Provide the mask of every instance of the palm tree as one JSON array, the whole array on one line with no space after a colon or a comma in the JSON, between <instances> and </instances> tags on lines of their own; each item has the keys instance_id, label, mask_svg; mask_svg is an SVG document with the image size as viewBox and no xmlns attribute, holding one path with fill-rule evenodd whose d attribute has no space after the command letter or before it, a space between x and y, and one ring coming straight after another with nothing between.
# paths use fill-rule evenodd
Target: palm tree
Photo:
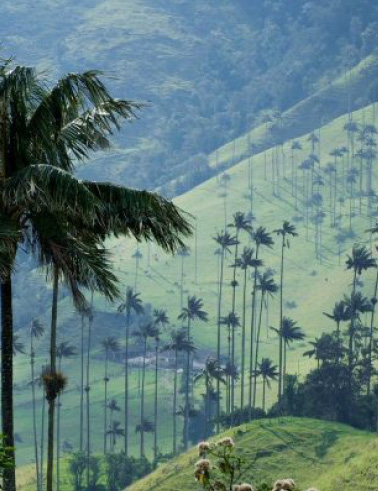
<instances>
[{"instance_id":1,"label":"palm tree","mask_svg":"<svg viewBox=\"0 0 378 491\"><path fill-rule=\"evenodd\" d=\"M148 323L140 326L138 330L134 332L134 335L138 337L141 341L143 345L143 352L141 389L142 389L141 394L140 419L140 424L139 428L140 436L140 458L145 456L144 442L144 438L145 404L145 380L146 364L146 360L148 341L149 338L155 338L158 334L158 330L153 323Z\"/></svg>"},{"instance_id":2,"label":"palm tree","mask_svg":"<svg viewBox=\"0 0 378 491\"><path fill-rule=\"evenodd\" d=\"M347 313L346 304L342 301L335 303L332 313L330 314L324 312L324 315L333 320L336 324L336 335L338 340L340 340L340 326L341 322L345 322L345 321L349 320L348 311Z\"/></svg>"},{"instance_id":3,"label":"palm tree","mask_svg":"<svg viewBox=\"0 0 378 491\"><path fill-rule=\"evenodd\" d=\"M31 376L32 401L33 421L33 433L34 441L35 461L36 469L37 491L41 491L40 471L39 464L38 447L37 432L36 409L36 402L35 385L36 381L35 372L35 351L34 340L40 338L44 333L44 327L38 319L34 319L31 323L30 330L30 354Z\"/></svg>"},{"instance_id":4,"label":"palm tree","mask_svg":"<svg viewBox=\"0 0 378 491\"><path fill-rule=\"evenodd\" d=\"M158 447L157 443L158 441L158 434L157 430L158 426L158 373L159 365L158 367L159 358L158 354L159 354L160 333L159 329L157 329L155 339L155 386L154 409L154 425L155 429L154 436L154 460L156 461L157 457ZM169 319L166 310L162 309L154 309L153 314L154 321L157 328L162 325L163 329L169 323Z\"/></svg>"},{"instance_id":5,"label":"palm tree","mask_svg":"<svg viewBox=\"0 0 378 491\"><path fill-rule=\"evenodd\" d=\"M263 247L271 248L273 246L274 242L269 232L267 232L265 227L260 226L252 233L252 239L255 244L255 256L253 265L254 271L253 283L252 298L251 320L250 341L249 387L249 416L251 417L252 413L253 391L252 383L253 379L253 368L254 345L256 333L255 332L256 304L257 283L258 275L258 270L263 264L259 257L260 248Z\"/></svg>"},{"instance_id":6,"label":"palm tree","mask_svg":"<svg viewBox=\"0 0 378 491\"><path fill-rule=\"evenodd\" d=\"M255 365L253 391L253 399L252 404L255 408L256 397L257 383L257 368L259 356L260 338L261 333L262 317L263 308L266 297L273 297L278 292L279 288L272 277L270 271L266 271L261 275L259 275L259 282L257 286L257 290L261 291L260 302L260 308L258 326L256 341L255 361Z\"/></svg>"},{"instance_id":7,"label":"palm tree","mask_svg":"<svg viewBox=\"0 0 378 491\"><path fill-rule=\"evenodd\" d=\"M114 399L111 399L107 405L107 407L110 413L110 421L109 428L113 428L114 426L114 413L118 412L118 414L121 410L121 408L119 406L117 401L113 398ZM112 448L113 439L110 440L110 445L111 451L114 451L114 448Z\"/></svg>"},{"instance_id":8,"label":"palm tree","mask_svg":"<svg viewBox=\"0 0 378 491\"><path fill-rule=\"evenodd\" d=\"M194 296L187 298L187 306L183 308L181 313L178 317L178 319L187 322L187 341L191 343L191 327L193 322L198 321L208 323L208 316L207 312L203 310L203 300ZM186 369L185 392L185 407L184 430L183 438L185 451L188 447L189 441L189 422L190 392L192 372L191 361L191 352L188 350L186 360Z\"/></svg>"},{"instance_id":9,"label":"palm tree","mask_svg":"<svg viewBox=\"0 0 378 491\"><path fill-rule=\"evenodd\" d=\"M283 386L283 339L281 334L283 325L283 306L284 272L284 253L285 249L290 247L290 237L294 237L298 236L295 226L291 224L287 221L284 221L282 227L273 231L282 238L281 253L280 283L280 318L279 341L279 370L278 393L279 402L281 401Z\"/></svg>"},{"instance_id":10,"label":"palm tree","mask_svg":"<svg viewBox=\"0 0 378 491\"><path fill-rule=\"evenodd\" d=\"M181 257L181 262L180 283L180 311L183 307L184 285L184 268L185 258L186 258L190 256L190 252L189 248L184 246L178 250L177 255Z\"/></svg>"},{"instance_id":11,"label":"palm tree","mask_svg":"<svg viewBox=\"0 0 378 491\"><path fill-rule=\"evenodd\" d=\"M297 171L297 167L295 164L295 152L298 151L302 151L302 146L300 142L298 141L293 141L291 147L291 167L292 189L292 196L294 197L295 201L295 209L297 209L297 195L298 187L297 174L296 169Z\"/></svg>"},{"instance_id":12,"label":"palm tree","mask_svg":"<svg viewBox=\"0 0 378 491\"><path fill-rule=\"evenodd\" d=\"M57 491L59 491L60 487L60 449L61 419L61 401L62 395L60 392L58 396L57 411L57 448L56 471L56 486ZM61 374L62 368L62 360L65 358L70 358L77 355L77 351L75 347L71 345L67 342L61 342L56 349L56 354L58 361L58 370Z\"/></svg>"},{"instance_id":13,"label":"palm tree","mask_svg":"<svg viewBox=\"0 0 378 491\"><path fill-rule=\"evenodd\" d=\"M235 329L240 327L240 318L232 311L226 316L221 318L221 325L227 326L228 332L228 356L229 362L232 367L235 367ZM235 402L235 378L228 376L227 379L228 390L227 405L228 413L231 413L231 425L232 427Z\"/></svg>"},{"instance_id":14,"label":"palm tree","mask_svg":"<svg viewBox=\"0 0 378 491\"><path fill-rule=\"evenodd\" d=\"M210 394L214 391L213 382L215 381L223 384L227 383L224 377L224 371L216 359L209 357L206 361L204 368L197 374L194 381L196 382L202 380L204 381L205 385L205 426L204 436L205 440L209 435L208 430L208 424L212 418L211 411L211 407Z\"/></svg>"},{"instance_id":15,"label":"palm tree","mask_svg":"<svg viewBox=\"0 0 378 491\"><path fill-rule=\"evenodd\" d=\"M130 327L131 315L133 311L137 315L141 315L144 311L141 299L140 298L140 294L135 292L131 287L127 287L125 301L118 308L118 312L125 312L126 317L125 328L125 343L124 366L125 375L124 384L124 400L125 404L124 421L124 430L125 434L124 439L124 447L125 455L128 456L128 430L129 408L129 369L128 367Z\"/></svg>"},{"instance_id":16,"label":"palm tree","mask_svg":"<svg viewBox=\"0 0 378 491\"><path fill-rule=\"evenodd\" d=\"M263 380L262 401L262 408L265 412L266 400L266 385L270 390L270 382L277 380L278 373L277 366L273 365L273 361L268 358L262 358L261 362L257 364L256 376L258 377L261 376Z\"/></svg>"},{"instance_id":17,"label":"palm tree","mask_svg":"<svg viewBox=\"0 0 378 491\"><path fill-rule=\"evenodd\" d=\"M248 233L252 233L252 228L251 223L244 213L240 212L236 212L233 216L233 222L228 225L229 228L234 228L236 232L235 237L235 248L234 265L236 264L238 256L239 236L241 231L244 231ZM236 291L237 284L236 277L236 270L237 272L236 266L233 266L233 277L232 286L233 290L232 299L232 312L235 313Z\"/></svg>"},{"instance_id":18,"label":"palm tree","mask_svg":"<svg viewBox=\"0 0 378 491\"><path fill-rule=\"evenodd\" d=\"M106 435L110 436L111 446L111 451L114 452L115 447L117 440L117 438L124 437L124 429L120 426L120 422L112 420L111 424L107 430Z\"/></svg>"},{"instance_id":19,"label":"palm tree","mask_svg":"<svg viewBox=\"0 0 378 491\"><path fill-rule=\"evenodd\" d=\"M3 192L1 198L1 214L2 232L0 250L2 321L2 432L7 446L14 448L13 425L13 392L12 343L13 331L12 302L12 270L15 264L18 246L21 241L39 256L41 249L35 245L43 239L47 221L59 225L68 237L68 230L92 229L106 236L114 233L135 235L139 239L155 239L163 248L172 251L182 244L180 237L192 233L188 223L174 205L151 193L134 191L112 185L80 181L73 176L74 160L85 160L92 150L109 147L109 134L119 127L119 118L130 119L139 105L112 98L99 78L99 72L91 71L80 74L72 73L62 78L54 88L48 87L44 77L40 77L32 67L12 67L10 61L6 61L0 69L0 125L2 129L1 162L1 181ZM15 472L13 468L7 468L4 477L4 485L8 491L15 491ZM48 487L52 490L52 473L49 465ZM146 216L155 218L146 221ZM13 461L14 452L10 451Z\"/></svg>"},{"instance_id":20,"label":"palm tree","mask_svg":"<svg viewBox=\"0 0 378 491\"><path fill-rule=\"evenodd\" d=\"M242 325L241 348L241 392L240 407L243 408L244 406L244 390L245 382L244 384L245 370L245 358L246 336L246 300L247 282L247 278L248 270L255 265L254 253L253 249L245 247L242 253L235 263L236 267L238 267L244 272L243 279L243 306Z\"/></svg>"},{"instance_id":21,"label":"palm tree","mask_svg":"<svg viewBox=\"0 0 378 491\"><path fill-rule=\"evenodd\" d=\"M372 268L376 268L377 266L376 260L372 256L372 254L365 246L361 245L355 244L352 250L352 255L348 255L347 261L346 262L347 270L353 270L353 276L352 293L355 293L356 287L357 276L361 276L362 272Z\"/></svg>"},{"instance_id":22,"label":"palm tree","mask_svg":"<svg viewBox=\"0 0 378 491\"><path fill-rule=\"evenodd\" d=\"M163 351L173 351L175 355L174 377L173 392L173 409L172 413L173 417L173 454L176 455L177 453L177 385L178 363L178 357L179 353L183 352L187 354L195 351L192 341L187 339L187 333L182 329L171 332L171 339L169 343L163 347Z\"/></svg>"},{"instance_id":23,"label":"palm tree","mask_svg":"<svg viewBox=\"0 0 378 491\"><path fill-rule=\"evenodd\" d=\"M108 385L109 381L108 370L109 354L117 354L120 350L120 345L117 339L113 337L109 336L101 342L102 347L105 352L105 361L104 384L104 454L108 453L107 452L107 438L108 424L107 420L108 402Z\"/></svg>"}]
</instances>

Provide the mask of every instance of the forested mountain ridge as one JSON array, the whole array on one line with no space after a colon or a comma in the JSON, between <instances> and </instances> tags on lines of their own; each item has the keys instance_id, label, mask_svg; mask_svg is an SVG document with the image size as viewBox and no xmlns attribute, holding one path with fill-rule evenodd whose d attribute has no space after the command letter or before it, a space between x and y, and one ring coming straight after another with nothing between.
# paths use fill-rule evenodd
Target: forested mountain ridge
<instances>
[{"instance_id":1,"label":"forested mountain ridge","mask_svg":"<svg viewBox=\"0 0 378 491\"><path fill-rule=\"evenodd\" d=\"M141 118L118 139L115 153L98 158L90 168L83 168L79 174L96 179L109 179L139 187L162 187L173 179L187 174L187 184L194 180L193 169L196 173L197 183L210 175L207 156L220 146L258 125L267 110L277 109L281 113L323 87L374 51L377 46L377 5L371 0L355 2L351 0L315 1L293 0L233 1L132 0L100 0L75 2L71 0L50 1L40 0L14 2L7 0L2 2L0 24L3 35L3 52L15 56L21 63L36 64L50 76L68 71L98 68L115 77L111 82L117 95L150 102L150 106L141 111ZM374 98L375 88L369 88L360 96L366 104Z\"/></svg>"}]
</instances>

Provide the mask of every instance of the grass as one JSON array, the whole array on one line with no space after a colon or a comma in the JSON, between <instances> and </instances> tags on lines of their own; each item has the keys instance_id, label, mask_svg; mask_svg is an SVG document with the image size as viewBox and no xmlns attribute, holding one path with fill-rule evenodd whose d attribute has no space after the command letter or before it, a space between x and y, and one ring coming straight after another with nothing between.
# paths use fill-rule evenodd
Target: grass
<instances>
[{"instance_id":1,"label":"grass","mask_svg":"<svg viewBox=\"0 0 378 491\"><path fill-rule=\"evenodd\" d=\"M219 179L213 178L175 200L178 205L196 218L196 236L188 242L192 255L184 263L184 295L196 295L203 298L209 317L209 323L194 325L193 334L198 351L196 356L200 362L215 351L216 336L217 270L214 235L224 227L226 206L226 223L235 211L249 211L250 204L244 196L249 193L248 180L250 165L253 170L254 199L252 208L258 224L264 225L271 231L281 224L284 219L294 220L301 214L295 211L292 204L289 171L279 182L280 197L274 195L269 170L267 180L264 175L265 155L269 165L273 149L243 161L229 170L230 181L226 199L220 196ZM350 290L351 276L339 262L335 237L338 230L331 227L328 215L324 224L324 247L322 264L316 260L314 252L314 230L311 224L308 240L302 222L297 222L299 237L294 239L286 255L285 294L285 314L293 317L304 330L308 341L319 335L322 331L334 329L332 323L322 313L331 310L335 301ZM141 245L142 258L138 278L138 289L142 294L142 299L156 308L167 308L172 324L179 325L177 318L180 308L180 281L181 261L179 257L169 257L152 247L149 252L147 246ZM103 406L103 355L100 351L99 342L106 335L123 336L123 319L115 314L116 308L96 297L91 377L91 418L93 430L93 451L101 451ZM30 370L28 356L17 355L16 364L16 430L24 441L17 445L17 458L20 465L29 464L33 458L32 450L30 389L28 383ZM77 448L78 438L79 393L76 388L79 382L78 358L65 362L63 369L68 374L69 384L63 400L62 423L62 440L66 440ZM164 452L171 451L171 435L172 373L168 370L161 370L163 381L159 387L159 447ZM108 243L113 254L115 270L124 286L135 284L135 266L132 257L136 245L128 241L114 240ZM321 128L321 165L325 166L329 159L329 152L335 147L345 145L346 137L343 127L347 117L341 117ZM69 298L60 301L60 340L69 340L79 347L80 319L73 312ZM278 325L278 299L269 302L269 317L264 316L261 356L271 357L277 362L277 339L268 327ZM288 351L288 371L304 377L314 362L302 356L306 343L299 343ZM137 372L133 370L131 404L131 446L134 453L138 453L138 439L133 429L138 419L139 409L139 395L137 387ZM349 251L355 239L369 243L369 236L363 232L371 225L371 219L358 215L353 221L354 238L343 244L343 252ZM121 407L123 399L122 364L115 362L111 365L110 397L116 397ZM278 242L273 249L264 251L262 255L265 265L279 272L280 248ZM152 374L148 369L148 383L146 391L147 418L153 419L153 391ZM369 123L375 121L375 108L371 106L354 113L355 121ZM224 315L231 309L231 288L226 286L222 311ZM43 363L47 352L46 338L37 346L38 362ZM232 277L232 258L228 256L225 282L228 286ZM345 202L341 227L348 230L348 200ZM371 296L372 273L364 277L367 297ZM306 135L299 139L303 145L303 158L310 150ZM146 449L151 457L152 437L147 436ZM282 147L289 163L290 141ZM268 394L270 403L275 399L276 389L274 385ZM237 300L237 312L241 313L241 295L238 289ZM226 352L226 331L222 335L222 352ZM237 336L237 358L240 352L240 332ZM196 386L197 395L204 391L202 386ZM329 208L328 196L325 196L325 210ZM43 315L47 326L49 310ZM257 401L261 402L261 394L258 390ZM245 236L242 242L249 244Z\"/></svg>"},{"instance_id":2,"label":"grass","mask_svg":"<svg viewBox=\"0 0 378 491\"><path fill-rule=\"evenodd\" d=\"M370 434L333 422L326 422L304 418L283 418L270 420L257 421L226 432L220 436L230 436L234 438L236 447L245 461L243 481L257 484L264 482L271 484L277 479L292 478L304 489L313 485L321 491L372 491L377 489L378 470L376 463L378 456L378 440L376 435ZM198 457L197 449L192 449L187 453L160 467L153 473L130 487L128 491L174 491L178 489L183 491L195 489L193 474L193 467Z\"/></svg>"}]
</instances>

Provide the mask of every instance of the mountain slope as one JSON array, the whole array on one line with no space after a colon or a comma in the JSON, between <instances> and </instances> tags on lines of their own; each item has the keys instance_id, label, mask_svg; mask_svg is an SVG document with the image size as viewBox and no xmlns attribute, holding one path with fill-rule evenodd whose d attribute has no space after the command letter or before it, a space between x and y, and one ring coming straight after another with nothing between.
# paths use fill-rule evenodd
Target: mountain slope
<instances>
[{"instance_id":1,"label":"mountain slope","mask_svg":"<svg viewBox=\"0 0 378 491\"><path fill-rule=\"evenodd\" d=\"M340 424L309 419L284 418L280 420L271 420L259 421L230 430L219 436L231 436L244 459L246 472L243 481L259 484L264 481L271 485L276 479L293 478L304 489L310 486L314 486L321 491L373 491L377 488L378 472L376 464L378 457L378 441L376 435L362 432ZM197 449L193 450L163 465L155 472L128 488L131 491L174 491L178 489L185 491L193 489L193 467L198 458Z\"/></svg>"},{"instance_id":2,"label":"mountain slope","mask_svg":"<svg viewBox=\"0 0 378 491\"><path fill-rule=\"evenodd\" d=\"M328 188L324 193L324 209L326 214L322 228L322 241L321 262L316 260L314 240L316 227L310 220L307 239L302 208L295 211L291 194L290 141L281 148L275 148L242 162L228 171L230 177L226 199L216 177L176 199L177 204L196 218L196 234L188 244L191 248L191 255L184 260L183 301L188 294L203 297L205 309L209 312L209 323L193 325L193 337L197 347L196 362L200 367L207 356L215 354L217 315L217 284L218 256L214 255L215 248L214 235L224 227L226 210L226 224L230 221L234 211L250 211L250 190L248 184L252 168L253 190L252 211L256 218L255 225L264 225L271 231L281 224L284 219L295 221L299 235L286 253L284 314L293 317L304 330L309 341L325 330L333 329L332 322L322 314L331 310L334 303L350 290L351 276L344 268L344 255L357 239L369 244L369 236L365 232L373 220L366 217L365 198L362 217L358 213L359 197L353 199L356 215L352 220L352 235L349 230L350 201L346 189L345 202L341 204L341 224L339 228L330 227L330 208ZM136 279L136 266L134 258L135 244L129 241L112 240L109 244L114 260L115 269L124 287L137 285L143 300L155 308L167 308L172 325L180 326L177 317L180 311L182 262L179 256L172 258L142 244L139 249L142 254ZM96 297L91 362L91 415L93 423L102 421L103 409L103 376L104 356L99 343L107 334L123 339L124 318L116 314L116 307ZM18 444L18 460L23 463L30 463L32 442L28 434L30 415L29 361L27 357L16 355L16 430L24 440ZM68 375L69 383L63 399L64 413L62 433L68 442L77 447L77 432L70 422L78 418L79 392L78 358L64 361L63 370ZM172 423L166 412L172 403L172 371L164 363L160 371L162 383L159 392L159 447L164 453L172 450ZM330 150L345 145L346 137L343 127L348 118L342 117L320 129L321 145L319 158L323 169L328 162ZM59 341L68 340L80 347L80 318L73 312L70 300L67 296L60 303ZM278 326L278 299L269 300L269 315L263 313L261 356L271 357L277 362L277 339L268 326ZM302 355L308 345L303 341L288 350L288 371L304 376L315 363ZM110 365L109 397L115 397L121 406L123 399L123 374L122 357L117 357ZM133 362L131 388L131 429L138 423L139 411L138 366ZM221 314L226 315L231 308L231 300L232 256L229 255L225 270L225 293ZM262 252L262 258L266 267L279 271L280 251L279 240L273 248ZM152 418L153 411L153 369L148 369L146 391L147 403L146 416ZM282 174L276 183L271 174L271 159L279 151L281 173L284 161L282 155L286 155L286 177ZM375 117L374 107L370 106L353 114L354 121L371 123ZM48 325L49 319L49 300L46 296L41 299L43 304L35 304L36 314ZM37 364L42 364L46 358L48 345L46 337L37 344ZM310 144L305 136L301 139L304 154L297 157L297 166L310 150ZM373 273L364 276L366 296L371 296ZM93 435L94 449L101 449L102 434L100 430ZM138 447L138 435L131 431L131 446L136 454ZM227 333L225 329L222 333L222 355L227 353ZM237 288L237 314L241 314L241 291ZM267 395L270 402L275 401L276 389L274 385ZM239 362L241 336L237 331L237 361ZM149 453L152 446L152 435L146 435L146 446ZM28 330L20 330L21 338L28 344ZM342 230L344 241L340 245L335 239ZM138 346L133 342L133 357L138 355ZM374 168L374 186L378 179L376 162ZM339 264L338 250L340 246L343 255ZM261 404L261 393L258 389L257 402ZM196 389L198 395L204 390L198 385ZM242 238L243 244L248 244L247 236ZM265 160L267 164L267 177L265 180ZM39 409L43 397L39 393ZM341 175L343 162L339 161ZM253 289L249 283L248 293ZM169 335L165 331L163 340Z\"/></svg>"}]
</instances>

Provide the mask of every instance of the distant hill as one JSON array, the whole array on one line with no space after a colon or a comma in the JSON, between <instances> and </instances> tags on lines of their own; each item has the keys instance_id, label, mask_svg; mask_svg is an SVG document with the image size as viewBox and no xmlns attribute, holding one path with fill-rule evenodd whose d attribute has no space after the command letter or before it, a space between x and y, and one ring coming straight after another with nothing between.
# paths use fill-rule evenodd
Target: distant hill
<instances>
[{"instance_id":1,"label":"distant hill","mask_svg":"<svg viewBox=\"0 0 378 491\"><path fill-rule=\"evenodd\" d=\"M259 484L264 481L271 485L277 479L292 478L304 489L312 485L321 491L373 491L377 490L378 474L377 462L378 456L378 440L376 435L362 432L340 424L309 419L284 418L258 421L230 430L219 436L231 436L245 461L246 473L243 477L243 481ZM159 467L155 472L128 488L129 491L189 491L193 489L193 467L198 458L197 448Z\"/></svg>"}]
</instances>

